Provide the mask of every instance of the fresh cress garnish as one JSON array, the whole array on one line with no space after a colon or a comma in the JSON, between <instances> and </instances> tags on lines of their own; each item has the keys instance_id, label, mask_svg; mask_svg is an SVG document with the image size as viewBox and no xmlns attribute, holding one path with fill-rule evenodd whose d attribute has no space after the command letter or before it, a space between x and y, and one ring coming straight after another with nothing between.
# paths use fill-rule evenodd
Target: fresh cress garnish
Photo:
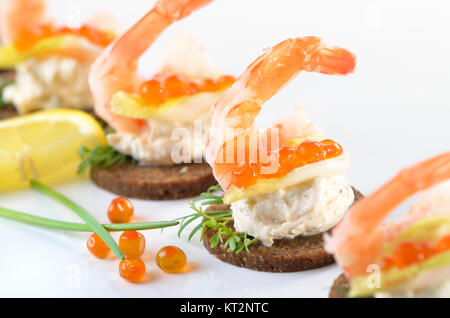
<instances>
[{"instance_id":1,"label":"fresh cress garnish","mask_svg":"<svg viewBox=\"0 0 450 318\"><path fill-rule=\"evenodd\" d=\"M250 237L245 233L236 232L232 225L233 219L231 210L206 212L204 208L211 205L219 204L223 204L223 196L212 193L215 192L223 192L222 188L218 185L209 188L207 192L202 193L200 196L189 203L190 207L195 211L195 213L176 219L177 221L181 221L178 236L180 237L182 232L185 230L188 225L200 219L200 223L195 226L188 236L188 240L191 240L194 235L199 231L202 230L200 240L203 240L205 232L212 228L218 231L209 241L211 248L214 248L221 244L229 252L239 253L244 250L248 252L248 247L258 240Z\"/></svg>"}]
</instances>

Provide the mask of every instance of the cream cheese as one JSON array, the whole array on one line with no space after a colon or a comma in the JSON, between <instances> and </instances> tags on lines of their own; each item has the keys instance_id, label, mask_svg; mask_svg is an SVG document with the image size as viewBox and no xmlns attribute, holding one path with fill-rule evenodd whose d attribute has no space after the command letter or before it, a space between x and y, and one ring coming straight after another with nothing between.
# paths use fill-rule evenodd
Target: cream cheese
<instances>
[{"instance_id":1,"label":"cream cheese","mask_svg":"<svg viewBox=\"0 0 450 318\"><path fill-rule=\"evenodd\" d=\"M30 59L16 67L16 78L15 83L4 89L3 96L4 100L15 105L18 111L22 114L37 110L45 109L58 108L92 109L93 105L93 101L88 83L88 77L90 64L86 63L82 63L72 58L54 57L50 57L43 59Z\"/></svg>"},{"instance_id":2,"label":"cream cheese","mask_svg":"<svg viewBox=\"0 0 450 318\"><path fill-rule=\"evenodd\" d=\"M335 226L342 218L354 200L354 194L352 189L347 183L343 176L335 176L331 177L319 177L304 183L298 184L289 188L281 189L275 192L257 195L237 201L231 204L235 227L237 231L246 233L257 238L264 244L268 246L273 245L273 240L286 238L291 239L299 235L308 236L324 232Z\"/></svg>"},{"instance_id":3,"label":"cream cheese","mask_svg":"<svg viewBox=\"0 0 450 318\"><path fill-rule=\"evenodd\" d=\"M204 125L186 124L168 123L155 120L149 120L147 131L137 136L132 134L122 132L118 132L107 135L107 140L109 144L120 152L131 156L143 164L170 165L177 163L201 162L207 140L207 136L209 127Z\"/></svg>"}]
</instances>

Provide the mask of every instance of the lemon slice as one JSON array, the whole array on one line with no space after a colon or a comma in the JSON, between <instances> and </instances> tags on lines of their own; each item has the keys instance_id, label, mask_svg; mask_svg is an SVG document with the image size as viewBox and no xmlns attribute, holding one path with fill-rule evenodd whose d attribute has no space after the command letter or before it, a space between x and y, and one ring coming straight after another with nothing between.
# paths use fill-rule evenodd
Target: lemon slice
<instances>
[{"instance_id":1,"label":"lemon slice","mask_svg":"<svg viewBox=\"0 0 450 318\"><path fill-rule=\"evenodd\" d=\"M202 120L208 118L210 108L225 90L221 90L216 92L206 92L184 97L170 99L163 104L156 107L146 104L144 100L139 96L120 91L113 96L111 103L111 111L116 114L132 118L143 119L155 119L163 121L171 122L175 121L180 122L191 122L195 120Z\"/></svg>"},{"instance_id":2,"label":"lemon slice","mask_svg":"<svg viewBox=\"0 0 450 318\"><path fill-rule=\"evenodd\" d=\"M282 177L278 178L259 179L258 182L244 189L238 188L233 185L227 190L222 201L226 204L230 204L236 201L262 194L269 193L273 193L280 189L286 189L309 181L318 177L323 177L327 178L335 176L342 176L346 174L350 167L350 156L347 152L335 158L325 160L298 167Z\"/></svg>"},{"instance_id":3,"label":"lemon slice","mask_svg":"<svg viewBox=\"0 0 450 318\"><path fill-rule=\"evenodd\" d=\"M18 50L13 44L11 44L4 46L0 46L0 68L12 68L25 61L30 58L47 54L53 51L60 49L69 49L74 48L81 47L86 44L84 44L83 40L78 37L69 35L64 35L60 36L55 36L43 39L40 41L30 49L25 51Z\"/></svg>"},{"instance_id":4,"label":"lemon slice","mask_svg":"<svg viewBox=\"0 0 450 318\"><path fill-rule=\"evenodd\" d=\"M106 145L106 137L101 127L93 117L81 111L60 109L42 111L8 120L0 121L0 191L8 191L28 187L30 178L36 179L48 184L52 184L77 179L77 167L80 162L78 151L82 145L91 148L101 145Z\"/></svg>"}]
</instances>

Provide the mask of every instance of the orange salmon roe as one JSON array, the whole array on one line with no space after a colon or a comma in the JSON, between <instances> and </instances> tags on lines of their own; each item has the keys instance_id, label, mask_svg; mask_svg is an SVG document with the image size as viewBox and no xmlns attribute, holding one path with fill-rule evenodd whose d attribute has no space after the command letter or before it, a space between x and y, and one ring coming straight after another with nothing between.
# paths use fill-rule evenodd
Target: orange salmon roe
<instances>
[{"instance_id":1,"label":"orange salmon roe","mask_svg":"<svg viewBox=\"0 0 450 318\"><path fill-rule=\"evenodd\" d=\"M184 80L181 76L176 75L172 75L172 76L167 77L164 82L164 86L168 91L170 98L174 98L181 97L188 95L191 91L191 89L188 82Z\"/></svg>"},{"instance_id":2,"label":"orange salmon roe","mask_svg":"<svg viewBox=\"0 0 450 318\"><path fill-rule=\"evenodd\" d=\"M169 99L174 98L178 98L204 92L217 92L228 88L235 82L235 78L233 76L227 75L221 77L216 80L210 79L206 79L200 82L196 82L190 81L178 75L170 75L165 77L158 74L156 77L141 84L139 93L142 99L149 105L158 106L164 103Z\"/></svg>"},{"instance_id":3,"label":"orange salmon roe","mask_svg":"<svg viewBox=\"0 0 450 318\"><path fill-rule=\"evenodd\" d=\"M174 246L166 246L159 251L156 256L156 260L157 264L164 272L171 273L176 273L181 272L184 268L186 264L186 256L182 250Z\"/></svg>"},{"instance_id":4,"label":"orange salmon roe","mask_svg":"<svg viewBox=\"0 0 450 318\"><path fill-rule=\"evenodd\" d=\"M227 75L223 75L225 76L222 76L218 79L217 80L215 84L217 89L219 90L226 89L234 84L236 80L233 76Z\"/></svg>"},{"instance_id":5,"label":"orange salmon roe","mask_svg":"<svg viewBox=\"0 0 450 318\"><path fill-rule=\"evenodd\" d=\"M434 253L440 253L450 251L450 235L448 235L439 240L434 249Z\"/></svg>"},{"instance_id":6,"label":"orange salmon roe","mask_svg":"<svg viewBox=\"0 0 450 318\"><path fill-rule=\"evenodd\" d=\"M275 150L269 154L272 158L272 162L279 162L273 171L263 170L260 168L269 168L271 164L262 164L259 157L255 163L249 162L249 149L248 144L246 144L246 158L244 163L227 163L225 158L223 161L225 163L217 163L216 166L219 175L221 169L228 170L232 164L231 184L239 188L245 188L254 184L260 179L279 178L284 176L296 168L320 161L337 157L343 153L342 147L337 143L332 140L329 139L321 141L306 141L294 146L283 146L279 151ZM226 153L226 143L223 149L223 153ZM235 161L237 161L236 150L235 144Z\"/></svg>"},{"instance_id":7,"label":"orange salmon roe","mask_svg":"<svg viewBox=\"0 0 450 318\"><path fill-rule=\"evenodd\" d=\"M386 270L395 267L402 268L413 264L418 263L432 256L436 253L436 250L431 247L426 243L420 242L403 242L395 247L392 257L388 257L384 258L381 262L381 266L382 270Z\"/></svg>"},{"instance_id":8,"label":"orange salmon roe","mask_svg":"<svg viewBox=\"0 0 450 318\"><path fill-rule=\"evenodd\" d=\"M201 91L206 92L213 92L217 90L216 82L214 80L210 79L205 79L200 85L200 87Z\"/></svg>"},{"instance_id":9,"label":"orange salmon roe","mask_svg":"<svg viewBox=\"0 0 450 318\"><path fill-rule=\"evenodd\" d=\"M428 244L419 242L403 242L398 245L394 250L393 259L395 266L401 268L424 260L431 256L432 256L432 248Z\"/></svg>"},{"instance_id":10,"label":"orange salmon roe","mask_svg":"<svg viewBox=\"0 0 450 318\"><path fill-rule=\"evenodd\" d=\"M120 262L119 267L119 272L121 277L131 282L137 283L142 281L144 279L146 272L146 267L144 262L138 258L125 258L124 260Z\"/></svg>"},{"instance_id":11,"label":"orange salmon roe","mask_svg":"<svg viewBox=\"0 0 450 318\"><path fill-rule=\"evenodd\" d=\"M90 237L87 242L87 247L91 254L100 259L108 257L111 251L109 247L107 245L100 237L97 233L93 233Z\"/></svg>"},{"instance_id":12,"label":"orange salmon roe","mask_svg":"<svg viewBox=\"0 0 450 318\"><path fill-rule=\"evenodd\" d=\"M154 79L145 82L141 84L140 89L140 94L143 100L147 103L151 105L159 105L164 103L169 97L169 92L160 81Z\"/></svg>"},{"instance_id":13,"label":"orange salmon roe","mask_svg":"<svg viewBox=\"0 0 450 318\"><path fill-rule=\"evenodd\" d=\"M391 258L384 258L381 263L380 266L381 264L381 270L386 270L396 265L395 264L395 263L393 259Z\"/></svg>"},{"instance_id":14,"label":"orange salmon roe","mask_svg":"<svg viewBox=\"0 0 450 318\"><path fill-rule=\"evenodd\" d=\"M124 198L115 198L110 204L108 208L108 217L111 223L128 223L132 220L134 212L134 208L132 204L128 199Z\"/></svg>"},{"instance_id":15,"label":"orange salmon roe","mask_svg":"<svg viewBox=\"0 0 450 318\"><path fill-rule=\"evenodd\" d=\"M113 41L114 37L113 35L90 26L84 25L78 28L60 27L55 27L47 25L36 26L33 30L25 30L20 32L18 37L14 41L14 45L20 50L26 50L30 49L40 41L49 37L63 35L75 35L83 37L90 41L92 43L100 46L105 47Z\"/></svg>"},{"instance_id":16,"label":"orange salmon roe","mask_svg":"<svg viewBox=\"0 0 450 318\"><path fill-rule=\"evenodd\" d=\"M136 231L126 231L121 234L119 241L119 247L120 249L126 257L137 258L142 256L145 250L145 237L140 233Z\"/></svg>"}]
</instances>

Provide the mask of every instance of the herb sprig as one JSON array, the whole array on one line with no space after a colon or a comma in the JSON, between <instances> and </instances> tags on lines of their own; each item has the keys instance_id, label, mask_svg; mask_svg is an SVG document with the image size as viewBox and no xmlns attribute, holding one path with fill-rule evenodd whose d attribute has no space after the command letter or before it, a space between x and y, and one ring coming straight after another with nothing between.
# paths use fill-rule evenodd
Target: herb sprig
<instances>
[{"instance_id":1,"label":"herb sprig","mask_svg":"<svg viewBox=\"0 0 450 318\"><path fill-rule=\"evenodd\" d=\"M232 226L231 222L233 221L231 210L221 211L214 211L208 212L204 211L205 207L216 204L223 204L223 196L212 193L215 192L223 192L222 188L218 185L209 188L207 192L202 193L200 196L189 203L190 208L196 212L194 213L176 220L181 221L178 234L179 238L188 225L201 218L200 223L195 226L188 236L188 240L191 240L194 235L201 230L201 235L200 240L204 239L205 232L211 229L217 230L216 234L210 238L209 243L212 248L222 245L229 252L241 253L244 250L248 252L250 250L247 248L258 240L254 238L251 238L245 233L236 232Z\"/></svg>"},{"instance_id":2,"label":"herb sprig","mask_svg":"<svg viewBox=\"0 0 450 318\"><path fill-rule=\"evenodd\" d=\"M123 260L124 256L122 252L119 248L117 244L111 236L99 222L86 210L74 202L57 192L39 182L35 180L31 180L30 183L33 188L46 195L58 201L70 209L77 214L80 218L84 220L89 227L100 236L100 237L116 256L121 260Z\"/></svg>"},{"instance_id":3,"label":"herb sprig","mask_svg":"<svg viewBox=\"0 0 450 318\"><path fill-rule=\"evenodd\" d=\"M3 98L3 90L8 86L14 83L12 82L14 81L6 81L2 83L0 81L0 107L2 107L7 105L9 104L5 102Z\"/></svg>"},{"instance_id":4,"label":"herb sprig","mask_svg":"<svg viewBox=\"0 0 450 318\"><path fill-rule=\"evenodd\" d=\"M83 161L79 164L77 173L81 174L85 171L93 167L103 168L107 168L113 165L119 165L123 164L128 161L130 161L133 167L136 163L136 160L133 158L119 152L111 146L98 146L93 149L92 150L83 145L79 151L79 155L82 160Z\"/></svg>"},{"instance_id":5,"label":"herb sprig","mask_svg":"<svg viewBox=\"0 0 450 318\"><path fill-rule=\"evenodd\" d=\"M0 217L18 222L41 227L65 231L84 232L92 232L91 228L88 224L62 221L51 219L9 209L0 207ZM178 225L180 223L176 221L163 221L159 222L143 222L135 223L113 224L101 224L107 231L114 232L132 230L146 230L164 228Z\"/></svg>"}]
</instances>

